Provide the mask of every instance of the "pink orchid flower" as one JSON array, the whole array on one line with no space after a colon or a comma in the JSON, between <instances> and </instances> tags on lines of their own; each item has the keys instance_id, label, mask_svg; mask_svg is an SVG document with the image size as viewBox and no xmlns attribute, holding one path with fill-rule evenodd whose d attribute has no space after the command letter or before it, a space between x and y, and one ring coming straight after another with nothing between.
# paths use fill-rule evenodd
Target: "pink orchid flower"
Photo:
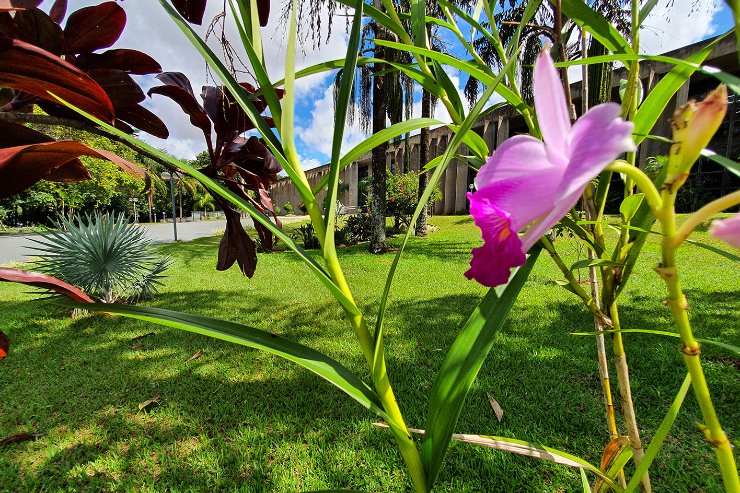
<instances>
[{"instance_id":1,"label":"pink orchid flower","mask_svg":"<svg viewBox=\"0 0 740 493\"><path fill-rule=\"evenodd\" d=\"M503 143L480 169L475 180L477 191L468 194L471 215L482 232L484 246L473 249L469 270L464 275L488 287L493 287L508 282L511 268L525 264L525 253L575 205L587 184L622 153L636 149L632 138L633 124L620 119L620 106L614 103L601 104L592 108L572 125L568 116L563 86L548 51L544 51L538 56L534 70L534 102L544 142L527 135L514 136ZM521 238L517 233L530 226Z\"/></svg>"},{"instance_id":2,"label":"pink orchid flower","mask_svg":"<svg viewBox=\"0 0 740 493\"><path fill-rule=\"evenodd\" d=\"M711 223L710 232L711 235L724 241L737 248L740 248L740 213L724 220L716 220Z\"/></svg>"}]
</instances>

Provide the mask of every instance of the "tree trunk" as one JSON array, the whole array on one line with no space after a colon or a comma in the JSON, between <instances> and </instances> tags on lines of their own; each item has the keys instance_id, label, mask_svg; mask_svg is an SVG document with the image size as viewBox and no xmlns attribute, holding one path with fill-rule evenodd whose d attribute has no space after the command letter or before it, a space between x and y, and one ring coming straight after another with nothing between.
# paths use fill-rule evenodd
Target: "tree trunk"
<instances>
[{"instance_id":1,"label":"tree trunk","mask_svg":"<svg viewBox=\"0 0 740 493\"><path fill-rule=\"evenodd\" d=\"M370 208L371 224L371 235L369 249L370 253L380 253L386 250L385 219L386 183L387 179L386 160L387 142L383 142L372 150L372 158L371 167L372 171L371 182L372 191ZM380 63L373 63L372 113L372 130L374 134L384 129L387 111L385 102L382 72L386 64ZM375 44L375 58L383 59L385 50L381 47ZM379 39L383 39L383 29L376 24L374 36Z\"/></svg>"},{"instance_id":2,"label":"tree trunk","mask_svg":"<svg viewBox=\"0 0 740 493\"><path fill-rule=\"evenodd\" d=\"M428 182L428 174L420 170L427 164L429 157L429 131L428 127L423 127L420 132L420 148L419 159L420 167L418 181L418 196L420 201ZM425 236L427 228L427 208L426 204L422 209L417 220L415 227L415 232L416 236ZM422 95L421 118L431 118L431 94L423 88Z\"/></svg>"}]
</instances>

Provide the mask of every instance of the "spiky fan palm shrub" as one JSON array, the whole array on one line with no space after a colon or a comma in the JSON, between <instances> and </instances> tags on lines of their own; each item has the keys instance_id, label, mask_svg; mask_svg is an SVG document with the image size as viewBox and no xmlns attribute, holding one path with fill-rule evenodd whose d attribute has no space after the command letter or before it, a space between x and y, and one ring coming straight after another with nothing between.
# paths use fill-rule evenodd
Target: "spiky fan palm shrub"
<instances>
[{"instance_id":1,"label":"spiky fan palm shrub","mask_svg":"<svg viewBox=\"0 0 740 493\"><path fill-rule=\"evenodd\" d=\"M57 229L34 241L38 246L33 249L39 251L38 269L78 287L101 302L110 303L121 301L133 302L151 297L156 293L162 274L172 263L171 257L156 255L151 242L143 228L130 225L123 214L117 215L110 213L102 214L97 212L93 215L86 214L84 218L78 215L69 219L61 217L56 222Z\"/></svg>"}]
</instances>

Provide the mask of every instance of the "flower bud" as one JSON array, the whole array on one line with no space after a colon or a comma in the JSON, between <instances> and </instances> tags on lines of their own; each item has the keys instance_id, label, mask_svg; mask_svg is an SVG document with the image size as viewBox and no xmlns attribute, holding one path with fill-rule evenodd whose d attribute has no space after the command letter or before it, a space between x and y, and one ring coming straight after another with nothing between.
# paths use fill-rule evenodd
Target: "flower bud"
<instances>
[{"instance_id":1,"label":"flower bud","mask_svg":"<svg viewBox=\"0 0 740 493\"><path fill-rule=\"evenodd\" d=\"M673 144L671 148L669 157L667 182L676 188L685 181L691 168L700 155L701 150L706 147L719 127L725 115L727 108L727 88L723 83L709 94L698 104L694 99L683 105L675 112L671 123L673 130Z\"/></svg>"}]
</instances>

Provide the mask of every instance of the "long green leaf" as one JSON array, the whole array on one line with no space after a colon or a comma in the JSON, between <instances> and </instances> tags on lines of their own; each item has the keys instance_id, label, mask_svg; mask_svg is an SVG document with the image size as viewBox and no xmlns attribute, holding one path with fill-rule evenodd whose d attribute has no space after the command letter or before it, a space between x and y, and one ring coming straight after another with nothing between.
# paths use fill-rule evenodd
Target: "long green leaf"
<instances>
[{"instance_id":1,"label":"long green leaf","mask_svg":"<svg viewBox=\"0 0 740 493\"><path fill-rule=\"evenodd\" d=\"M737 177L740 177L740 163L734 161L721 155L710 149L705 148L700 151L701 156L706 158L725 168ZM673 143L671 139L662 136L648 135L646 138L671 144Z\"/></svg>"},{"instance_id":2,"label":"long green leaf","mask_svg":"<svg viewBox=\"0 0 740 493\"><path fill-rule=\"evenodd\" d=\"M447 449L466 397L476 378L491 348L538 257L540 251L539 247L534 247L525 265L520 268L506 286L490 289L473 312L450 349L435 380L432 390L425 434L422 444L422 455L427 473L429 483L433 484L439 472Z\"/></svg>"},{"instance_id":3,"label":"long green leaf","mask_svg":"<svg viewBox=\"0 0 740 493\"><path fill-rule=\"evenodd\" d=\"M584 336L597 335L605 333L612 333L616 332L627 333L640 333L657 335L675 338L680 338L680 334L671 332L648 329L623 329L619 330L610 330L591 332L579 332L571 333L571 335L580 336ZM740 354L740 347L735 346L725 343L708 339L698 338L696 340L702 343L713 345L728 350L737 354Z\"/></svg>"},{"instance_id":4,"label":"long green leaf","mask_svg":"<svg viewBox=\"0 0 740 493\"><path fill-rule=\"evenodd\" d=\"M628 42L604 16L594 10L586 3L582 0L562 0L561 4L563 14L587 31L596 39L610 51L614 53L632 53L632 50Z\"/></svg>"},{"instance_id":5,"label":"long green leaf","mask_svg":"<svg viewBox=\"0 0 740 493\"><path fill-rule=\"evenodd\" d=\"M234 0L230 0L230 6L233 16L236 21L238 31L251 65L252 70L259 85L261 93L265 98L276 127L280 129L282 113L282 109L276 91L262 62L262 58L257 53L247 32L247 29L243 23L239 22L240 17L243 19L249 18L249 12L243 2L238 2L239 16L234 5Z\"/></svg>"},{"instance_id":6,"label":"long green leaf","mask_svg":"<svg viewBox=\"0 0 740 493\"><path fill-rule=\"evenodd\" d=\"M730 252L725 250L706 243L695 240L688 238L685 242L705 249L729 259L735 262L740 262L740 257Z\"/></svg>"},{"instance_id":7,"label":"long green leaf","mask_svg":"<svg viewBox=\"0 0 740 493\"><path fill-rule=\"evenodd\" d=\"M335 116L331 156L328 178L328 210L325 215L326 237L323 248L331 250L335 249L334 240L336 201L341 164L340 157L349 106L353 87L357 61L361 38L363 4L362 2L354 12L354 19L348 45L345 64L342 70L343 75L334 112Z\"/></svg>"},{"instance_id":8,"label":"long green leaf","mask_svg":"<svg viewBox=\"0 0 740 493\"><path fill-rule=\"evenodd\" d=\"M300 167L296 168L293 161L287 159L281 143L271 129L257 111L246 92L231 75L228 70L202 39L195 32L192 28L166 0L158 0L165 10L193 45L200 53L214 72L221 80L261 134L267 146L291 179L299 193L306 203L316 202L304 174Z\"/></svg>"},{"instance_id":9,"label":"long green leaf","mask_svg":"<svg viewBox=\"0 0 740 493\"><path fill-rule=\"evenodd\" d=\"M173 169L177 169L196 179L207 188L250 214L253 219L264 226L280 239L303 260L307 263L310 269L322 283L348 312L355 315L361 315L354 302L348 299L318 262L302 248L287 234L273 223L250 203L232 192L219 183L206 176L191 166L169 155L134 137L119 130L67 103L60 99L62 103L94 122L102 128L133 145L153 154L171 165Z\"/></svg>"},{"instance_id":10,"label":"long green leaf","mask_svg":"<svg viewBox=\"0 0 740 493\"><path fill-rule=\"evenodd\" d=\"M294 137L295 95L295 63L297 10L298 8L297 0L292 0L285 60L285 83L284 81L285 93L283 103L282 119L280 127L280 135L286 159L290 164L291 168L300 167L298 155ZM255 0L251 0L252 4L255 5Z\"/></svg>"},{"instance_id":11,"label":"long green leaf","mask_svg":"<svg viewBox=\"0 0 740 493\"><path fill-rule=\"evenodd\" d=\"M511 59L515 50L519 49L521 36L524 28L534 16L540 7L542 0L529 0L526 5L521 21L519 23L507 49L507 54Z\"/></svg>"},{"instance_id":12,"label":"long green leaf","mask_svg":"<svg viewBox=\"0 0 740 493\"><path fill-rule=\"evenodd\" d=\"M479 101L473 107L452 138L443 155L440 163L434 171L418 203L409 224L415 224L422 210L427 204L436 185L461 144L464 140L464 136L471 130L472 126L477 120L480 113L487 102L504 76L506 71L502 70L493 83L487 87ZM407 243L413 228L408 228L400 247L391 265L386 281L385 288L380 300L380 305L376 323L375 335L376 351L376 357L380 356L379 350L383 343L383 326L386 308L388 299L399 261Z\"/></svg>"},{"instance_id":13,"label":"long green leaf","mask_svg":"<svg viewBox=\"0 0 740 493\"><path fill-rule=\"evenodd\" d=\"M652 439L641 461L627 485L625 492L630 493L636 491L641 479L647 472L650 466L657 455L677 416L691 384L691 375L687 374L674 400L662 422Z\"/></svg>"},{"instance_id":14,"label":"long green leaf","mask_svg":"<svg viewBox=\"0 0 740 493\"><path fill-rule=\"evenodd\" d=\"M592 492L588 478L583 468L578 469L580 472L582 488L584 493L592 493Z\"/></svg>"},{"instance_id":15,"label":"long green leaf","mask_svg":"<svg viewBox=\"0 0 740 493\"><path fill-rule=\"evenodd\" d=\"M344 392L364 407L387 419L377 395L367 384L345 367L325 354L281 336L238 323L164 309L140 306L99 303L69 303L64 304L87 310L119 315L124 317L146 321L265 351L295 363L311 371L329 382Z\"/></svg>"},{"instance_id":16,"label":"long green leaf","mask_svg":"<svg viewBox=\"0 0 740 493\"><path fill-rule=\"evenodd\" d=\"M360 157L382 143L409 132L415 130L433 125L443 125L441 121L429 118L416 118L397 123L378 132L372 135L348 151L340 160L340 171ZM329 175L324 175L319 182L313 189L315 196L329 183Z\"/></svg>"},{"instance_id":17,"label":"long green leaf","mask_svg":"<svg viewBox=\"0 0 740 493\"><path fill-rule=\"evenodd\" d=\"M639 145L645 137L651 130L676 92L691 76L698 69L685 65L677 65L656 84L639 107L634 119L634 134L635 143ZM702 63L713 49L715 43L710 43L707 47L689 56L686 61L698 64Z\"/></svg>"},{"instance_id":18,"label":"long green leaf","mask_svg":"<svg viewBox=\"0 0 740 493\"><path fill-rule=\"evenodd\" d=\"M418 56L426 57L436 61L442 65L448 65L458 69L476 78L485 85L490 86L497 77L491 72L490 68L485 66L481 67L475 63L457 59L456 57L446 54L427 49L384 40L375 40L376 44L404 51L408 51ZM510 89L502 84L496 84L496 92L499 94L520 112L529 110L528 105Z\"/></svg>"}]
</instances>

